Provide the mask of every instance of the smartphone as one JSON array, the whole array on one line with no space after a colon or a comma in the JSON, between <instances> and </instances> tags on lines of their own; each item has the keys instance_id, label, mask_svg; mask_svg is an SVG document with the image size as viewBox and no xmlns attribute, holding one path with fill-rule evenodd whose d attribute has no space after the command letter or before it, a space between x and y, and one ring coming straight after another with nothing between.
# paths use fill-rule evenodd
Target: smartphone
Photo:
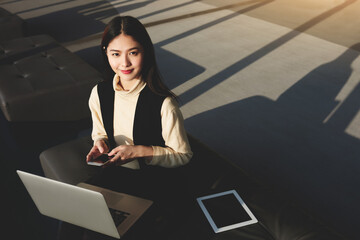
<instances>
[{"instance_id":1,"label":"smartphone","mask_svg":"<svg viewBox=\"0 0 360 240\"><path fill-rule=\"evenodd\" d=\"M92 160L87 162L88 165L101 166L105 164L107 162L113 157L111 155L111 157L106 154L103 154L98 157Z\"/></svg>"}]
</instances>

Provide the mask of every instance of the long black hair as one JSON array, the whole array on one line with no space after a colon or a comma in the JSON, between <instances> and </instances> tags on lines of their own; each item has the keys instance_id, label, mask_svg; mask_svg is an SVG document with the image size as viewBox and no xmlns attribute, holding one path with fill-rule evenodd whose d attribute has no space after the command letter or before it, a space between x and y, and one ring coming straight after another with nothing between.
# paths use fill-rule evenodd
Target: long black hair
<instances>
[{"instance_id":1,"label":"long black hair","mask_svg":"<svg viewBox=\"0 0 360 240\"><path fill-rule=\"evenodd\" d=\"M124 34L130 36L142 46L144 50L143 66L141 71L141 75L143 79L146 83L149 88L155 93L162 96L170 96L176 99L176 95L164 84L157 65L155 56L154 47L150 37L148 33L142 23L137 19L133 17L129 16L117 16L110 21L107 25L102 36L101 47L102 52L106 66L105 72L106 72L105 78L109 78L109 72L113 72L109 64L106 52L108 46L111 41L120 34Z\"/></svg>"}]
</instances>

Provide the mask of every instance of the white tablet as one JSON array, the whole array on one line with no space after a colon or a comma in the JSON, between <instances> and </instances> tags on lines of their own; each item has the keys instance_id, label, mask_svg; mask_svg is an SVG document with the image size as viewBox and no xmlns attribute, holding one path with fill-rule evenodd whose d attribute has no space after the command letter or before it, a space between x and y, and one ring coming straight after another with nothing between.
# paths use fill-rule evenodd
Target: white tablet
<instances>
[{"instance_id":1,"label":"white tablet","mask_svg":"<svg viewBox=\"0 0 360 240\"><path fill-rule=\"evenodd\" d=\"M215 233L217 233L252 224L257 223L258 221L235 190L231 190L229 191L223 192L202 197L196 198L199 204L206 217L213 229Z\"/></svg>"}]
</instances>

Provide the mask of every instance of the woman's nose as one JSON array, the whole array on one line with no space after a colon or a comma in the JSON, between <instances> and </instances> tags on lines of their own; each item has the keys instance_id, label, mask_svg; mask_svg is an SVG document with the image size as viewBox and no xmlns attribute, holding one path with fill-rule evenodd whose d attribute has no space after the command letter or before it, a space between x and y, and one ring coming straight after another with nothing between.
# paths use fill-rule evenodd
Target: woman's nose
<instances>
[{"instance_id":1,"label":"woman's nose","mask_svg":"<svg viewBox=\"0 0 360 240\"><path fill-rule=\"evenodd\" d=\"M121 62L121 66L123 67L127 67L131 65L131 63L126 55L122 57Z\"/></svg>"}]
</instances>

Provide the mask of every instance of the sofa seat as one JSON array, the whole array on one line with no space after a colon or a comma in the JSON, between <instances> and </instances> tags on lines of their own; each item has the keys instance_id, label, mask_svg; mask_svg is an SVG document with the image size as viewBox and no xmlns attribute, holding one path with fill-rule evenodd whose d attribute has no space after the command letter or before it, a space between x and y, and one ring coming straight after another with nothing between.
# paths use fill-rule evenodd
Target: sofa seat
<instances>
[{"instance_id":1,"label":"sofa seat","mask_svg":"<svg viewBox=\"0 0 360 240\"><path fill-rule=\"evenodd\" d=\"M78 139L69 141L55 146L48 149L44 151L40 154L40 161L41 165L46 177L69 184L76 185L81 182L85 181L95 174L99 172L101 168L95 166L87 165L86 162L86 156L92 146L93 142L90 136L86 136Z\"/></svg>"},{"instance_id":2,"label":"sofa seat","mask_svg":"<svg viewBox=\"0 0 360 240\"><path fill-rule=\"evenodd\" d=\"M89 117L90 113L88 109L88 100L91 90L95 84L102 80L101 74L76 55L72 53L58 43L51 37L47 35L39 35L15 39L8 41L0 42L0 107L4 115L9 122L55 121L75 121Z\"/></svg>"}]
</instances>

